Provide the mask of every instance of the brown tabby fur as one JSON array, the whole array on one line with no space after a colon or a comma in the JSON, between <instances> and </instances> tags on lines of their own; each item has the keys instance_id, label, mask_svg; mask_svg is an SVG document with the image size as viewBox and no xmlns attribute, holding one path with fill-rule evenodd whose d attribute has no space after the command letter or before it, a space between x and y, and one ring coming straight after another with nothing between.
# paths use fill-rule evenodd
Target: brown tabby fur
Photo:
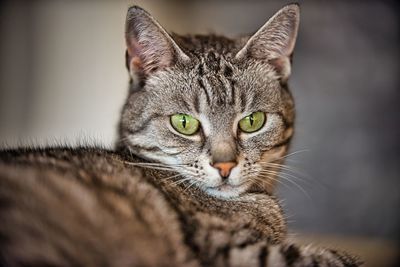
<instances>
[{"instance_id":1,"label":"brown tabby fur","mask_svg":"<svg viewBox=\"0 0 400 267\"><path fill-rule=\"evenodd\" d=\"M263 239L272 243L280 242L285 234L285 225L281 210L274 199L264 195L252 195L230 201L222 201L199 193L157 178L170 176L170 174L130 167L128 162L137 161L135 158L124 158L110 151L87 149L49 149L51 150L13 151L7 152L4 162L11 161L10 165L1 167L1 213L2 223L0 227L2 235L1 245L5 262L12 263L16 257L23 263L40 264L42 259L47 258L46 264L57 266L68 265L75 266L77 258L81 266L175 266L180 265L197 266L195 254L199 255L207 265L212 262L223 261L230 247L241 246L254 243ZM49 245L59 246L55 251ZM63 241L57 233L62 233ZM40 238L32 243L36 236ZM151 179L144 179L145 174Z\"/></svg>"},{"instance_id":2,"label":"brown tabby fur","mask_svg":"<svg viewBox=\"0 0 400 267\"><path fill-rule=\"evenodd\" d=\"M282 243L285 237L286 229L282 211L275 199L267 194L249 194L233 200L223 200L208 196L196 189L177 184L165 178L172 174L151 170L130 166L140 160L127 154L117 154L111 151L94 148L51 148L43 149L4 150L0 155L0 217L0 266L280 266L299 261L304 266L312 262L336 264L327 266L355 266L355 260L343 253L291 245L271 245Z\"/></svg>"},{"instance_id":3,"label":"brown tabby fur","mask_svg":"<svg viewBox=\"0 0 400 267\"><path fill-rule=\"evenodd\" d=\"M225 37L207 36L185 37L174 36L175 42L151 16L137 6L128 10L127 29L128 50L127 63L132 78L129 96L122 113L117 151L86 147L76 148L12 149L0 151L0 267L39 266L190 266L225 266L230 267L249 266L358 266L359 262L346 254L338 251L286 243L286 222L278 202L271 194L276 177L265 175L265 164L277 168L285 155L293 132L294 105L286 83L290 70L290 59L297 31L299 11L297 5L289 5L283 9L252 38L231 40ZM209 129L190 137L176 134L166 122L171 114L191 112L191 105L202 116L208 118ZM232 119L260 110L267 115L266 126L252 137L240 132L232 133ZM221 180L211 162L238 161L236 178L243 179L230 186L241 190L221 193L215 183ZM232 182L233 173L225 182ZM190 177L183 178L188 172Z\"/></svg>"}]
</instances>

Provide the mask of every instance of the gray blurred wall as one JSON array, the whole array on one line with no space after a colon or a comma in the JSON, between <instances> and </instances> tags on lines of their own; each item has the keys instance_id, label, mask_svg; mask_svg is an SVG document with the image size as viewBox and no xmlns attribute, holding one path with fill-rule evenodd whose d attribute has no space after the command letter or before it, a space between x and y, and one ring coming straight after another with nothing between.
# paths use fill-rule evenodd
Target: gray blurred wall
<instances>
[{"instance_id":1,"label":"gray blurred wall","mask_svg":"<svg viewBox=\"0 0 400 267\"><path fill-rule=\"evenodd\" d=\"M300 1L302 12L300 32L294 58L293 75L290 82L297 105L297 129L292 151L298 153L289 157L288 164L301 170L291 182L283 178L279 191L293 230L298 231L364 236L397 240L399 236L400 172L400 131L399 48L399 14L396 2L376 1ZM128 77L124 65L124 45L123 32L125 13L131 1L14 1L3 1L0 5L0 144L11 146L33 144L81 143L90 142L111 146L115 137L119 113L127 92ZM253 32L285 3L280 1L150 1L134 1L149 11L168 29L180 33L194 32L199 33L215 32L230 35Z\"/></svg>"}]
</instances>

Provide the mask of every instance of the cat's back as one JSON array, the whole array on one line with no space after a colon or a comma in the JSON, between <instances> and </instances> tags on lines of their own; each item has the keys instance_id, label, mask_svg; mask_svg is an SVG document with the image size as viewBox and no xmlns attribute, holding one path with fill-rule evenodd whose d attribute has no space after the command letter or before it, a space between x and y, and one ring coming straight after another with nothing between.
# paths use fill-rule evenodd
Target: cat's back
<instances>
[{"instance_id":1,"label":"cat's back","mask_svg":"<svg viewBox=\"0 0 400 267\"><path fill-rule=\"evenodd\" d=\"M275 199L263 194L252 194L233 200L220 200L206 195L200 191L166 179L165 173L159 173L138 168L134 159L123 154L95 148L70 149L66 148L47 148L0 151L0 237L0 262L8 266L197 266L230 266L231 256L230 251L238 248L255 253L264 248L266 243L278 243L285 235L285 223L281 209Z\"/></svg>"},{"instance_id":2,"label":"cat's back","mask_svg":"<svg viewBox=\"0 0 400 267\"><path fill-rule=\"evenodd\" d=\"M194 267L190 254L183 245L183 237L179 229L177 215L161 192L145 179L139 169L124 167L123 159L107 150L82 148L76 149L11 150L0 153L0 262L6 266L172 266L183 264ZM156 250L157 257L153 256Z\"/></svg>"},{"instance_id":3,"label":"cat's back","mask_svg":"<svg viewBox=\"0 0 400 267\"><path fill-rule=\"evenodd\" d=\"M124 157L109 151L98 149L49 149L0 151L0 266L190 266L265 266L286 266L295 259L299 266L309 266L309 262L321 262L321 266L355 266L354 259L338 252L281 244L285 235L285 224L282 212L275 199L263 194L251 194L232 200L218 200L187 189L166 184L151 182L154 172L147 172L131 166L132 162L126 162Z\"/></svg>"}]
</instances>

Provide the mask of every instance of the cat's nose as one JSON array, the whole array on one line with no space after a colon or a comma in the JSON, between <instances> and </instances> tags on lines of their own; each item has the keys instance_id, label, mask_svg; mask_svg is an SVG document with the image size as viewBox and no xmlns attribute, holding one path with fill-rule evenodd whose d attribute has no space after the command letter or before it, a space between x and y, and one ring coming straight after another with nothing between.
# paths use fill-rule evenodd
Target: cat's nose
<instances>
[{"instance_id":1,"label":"cat's nose","mask_svg":"<svg viewBox=\"0 0 400 267\"><path fill-rule=\"evenodd\" d=\"M222 178L227 178L229 175L231 171L237 164L236 162L218 162L211 165L218 170Z\"/></svg>"}]
</instances>

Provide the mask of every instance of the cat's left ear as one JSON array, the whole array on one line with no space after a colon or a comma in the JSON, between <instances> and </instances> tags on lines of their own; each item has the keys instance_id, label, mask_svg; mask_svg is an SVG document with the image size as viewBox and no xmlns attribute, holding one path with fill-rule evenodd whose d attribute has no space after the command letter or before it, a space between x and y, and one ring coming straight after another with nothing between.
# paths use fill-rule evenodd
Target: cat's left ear
<instances>
[{"instance_id":1,"label":"cat's left ear","mask_svg":"<svg viewBox=\"0 0 400 267\"><path fill-rule=\"evenodd\" d=\"M281 80L285 82L291 74L291 58L294 48L298 30L300 13L299 6L298 4L290 4L281 9L271 18L249 39L245 45L236 55L236 59L240 60L247 58L252 58L264 61L274 66Z\"/></svg>"},{"instance_id":2,"label":"cat's left ear","mask_svg":"<svg viewBox=\"0 0 400 267\"><path fill-rule=\"evenodd\" d=\"M140 7L136 6L131 6L128 11L126 21L125 36L127 47L126 60L126 64L129 70L131 76L134 81L146 79L150 75L156 71L172 66L179 61L188 61L189 57L179 48L172 38L152 16Z\"/></svg>"}]
</instances>

